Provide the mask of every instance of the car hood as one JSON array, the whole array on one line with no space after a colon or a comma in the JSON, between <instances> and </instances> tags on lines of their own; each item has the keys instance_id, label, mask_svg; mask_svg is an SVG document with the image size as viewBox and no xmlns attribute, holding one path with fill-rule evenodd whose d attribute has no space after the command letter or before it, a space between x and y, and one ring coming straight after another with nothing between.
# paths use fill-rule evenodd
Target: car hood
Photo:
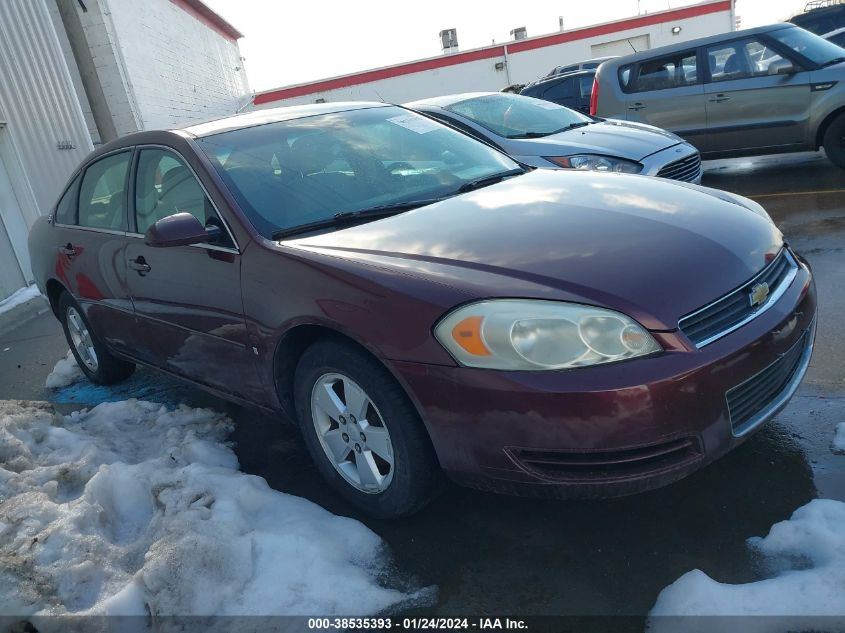
<instances>
[{"instance_id":1,"label":"car hood","mask_svg":"<svg viewBox=\"0 0 845 633\"><path fill-rule=\"evenodd\" d=\"M725 200L726 194L695 186L641 176L587 172L538 170L488 187L392 217L333 232L286 241L284 245L396 270L403 275L427 276L432 282L457 287L473 298L514 296L578 301L623 311L653 330L675 330L679 318L736 288L762 269L782 247L782 235L771 222L735 202Z\"/></svg>"},{"instance_id":2,"label":"car hood","mask_svg":"<svg viewBox=\"0 0 845 633\"><path fill-rule=\"evenodd\" d=\"M651 126L623 121L609 119L549 136L533 139L509 139L508 144L509 153L520 155L558 156L576 153L589 153L614 156L639 161L650 155L683 142L683 140L671 133Z\"/></svg>"}]
</instances>

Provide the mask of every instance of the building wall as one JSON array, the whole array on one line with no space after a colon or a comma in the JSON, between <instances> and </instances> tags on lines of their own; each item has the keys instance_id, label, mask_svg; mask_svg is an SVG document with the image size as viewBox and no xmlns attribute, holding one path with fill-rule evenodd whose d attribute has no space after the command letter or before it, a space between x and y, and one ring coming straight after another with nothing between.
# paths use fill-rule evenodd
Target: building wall
<instances>
[{"instance_id":1,"label":"building wall","mask_svg":"<svg viewBox=\"0 0 845 633\"><path fill-rule=\"evenodd\" d=\"M117 136L145 129L174 128L205 120L234 114L248 91L248 85L236 39L221 32L193 13L185 3L172 0L87 0L86 11L76 7L113 122Z\"/></svg>"},{"instance_id":2,"label":"building wall","mask_svg":"<svg viewBox=\"0 0 845 633\"><path fill-rule=\"evenodd\" d=\"M593 48L621 40L647 37L651 48L732 30L734 26L730 1L716 0L684 8L647 15L625 20L463 52L331 79L259 93L253 99L252 107L263 108L310 103L323 98L326 102L352 100L377 100L398 103L433 96L472 91L497 91L513 83L526 83L546 74L555 66L577 62L593 57ZM671 33L674 26L682 29L677 35Z\"/></svg>"},{"instance_id":3,"label":"building wall","mask_svg":"<svg viewBox=\"0 0 845 633\"><path fill-rule=\"evenodd\" d=\"M3 197L7 202L0 206L0 229L5 234L0 243L10 241L14 249L0 248L0 267L18 267L27 282L31 277L25 246L25 232L40 215L50 211L67 179L78 164L93 148L89 133L51 17L45 0L3 0L0 4L0 158L5 172ZM4 275L5 282L0 282L0 299L17 289L8 287L16 275ZM59 149L60 144L71 149Z\"/></svg>"}]
</instances>

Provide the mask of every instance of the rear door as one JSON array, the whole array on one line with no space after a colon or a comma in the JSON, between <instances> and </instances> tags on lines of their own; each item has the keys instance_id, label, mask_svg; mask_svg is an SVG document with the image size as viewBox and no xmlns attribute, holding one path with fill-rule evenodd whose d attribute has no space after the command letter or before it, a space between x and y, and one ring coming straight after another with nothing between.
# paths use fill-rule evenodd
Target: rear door
<instances>
[{"instance_id":1,"label":"rear door","mask_svg":"<svg viewBox=\"0 0 845 633\"><path fill-rule=\"evenodd\" d=\"M223 220L191 168L183 158L170 148L146 146L138 150L131 196L133 228L130 234L125 256L129 290L143 335L143 360L185 377L248 400L260 399L259 385L248 339L242 305L240 277L241 255ZM218 226L222 231L218 243L160 248L146 246L143 235L156 221L180 212L190 212L205 226Z\"/></svg>"},{"instance_id":2,"label":"rear door","mask_svg":"<svg viewBox=\"0 0 845 633\"><path fill-rule=\"evenodd\" d=\"M126 283L126 266L125 259L127 216L126 188L132 152L131 148L101 157L86 168L71 184L60 199L54 214L56 276L76 299L96 334L114 349L131 353L132 347L131 334L135 331L133 311Z\"/></svg>"},{"instance_id":3,"label":"rear door","mask_svg":"<svg viewBox=\"0 0 845 633\"><path fill-rule=\"evenodd\" d=\"M810 111L810 73L803 70L790 74L778 74L778 69L793 65L792 61L783 57L758 38L750 37L726 43L712 45L704 48L708 80L705 89L708 126L707 133L707 147L709 152L741 152L769 148L795 149L804 143Z\"/></svg>"},{"instance_id":4,"label":"rear door","mask_svg":"<svg viewBox=\"0 0 845 633\"><path fill-rule=\"evenodd\" d=\"M620 69L619 81L626 96L626 119L649 124L676 133L703 151L707 126L704 87L701 82L698 55L695 48L631 64Z\"/></svg>"}]
</instances>

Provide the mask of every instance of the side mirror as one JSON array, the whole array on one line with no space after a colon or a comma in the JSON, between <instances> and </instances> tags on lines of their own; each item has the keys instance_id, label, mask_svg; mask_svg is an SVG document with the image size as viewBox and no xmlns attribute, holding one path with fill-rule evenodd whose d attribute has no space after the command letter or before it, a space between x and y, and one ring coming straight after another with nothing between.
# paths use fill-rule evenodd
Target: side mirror
<instances>
[{"instance_id":1,"label":"side mirror","mask_svg":"<svg viewBox=\"0 0 845 633\"><path fill-rule=\"evenodd\" d=\"M794 65L790 63L786 63L785 65L780 65L776 66L775 73L782 75L789 75L798 73L800 69Z\"/></svg>"},{"instance_id":2,"label":"side mirror","mask_svg":"<svg viewBox=\"0 0 845 633\"><path fill-rule=\"evenodd\" d=\"M210 242L220 230L216 227L205 228L192 214L186 212L182 212L161 219L154 223L146 232L144 238L145 244L152 247L163 247L182 246Z\"/></svg>"}]
</instances>

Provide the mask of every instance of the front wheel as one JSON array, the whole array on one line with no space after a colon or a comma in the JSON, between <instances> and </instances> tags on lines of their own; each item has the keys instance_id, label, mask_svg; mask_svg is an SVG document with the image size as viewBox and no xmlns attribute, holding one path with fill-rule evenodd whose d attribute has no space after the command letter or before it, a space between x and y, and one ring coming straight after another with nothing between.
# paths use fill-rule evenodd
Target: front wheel
<instances>
[{"instance_id":1,"label":"front wheel","mask_svg":"<svg viewBox=\"0 0 845 633\"><path fill-rule=\"evenodd\" d=\"M117 358L111 354L105 346L97 337L91 328L80 307L69 293L64 291L59 299L59 312L66 339L79 367L90 381L99 385L110 385L121 381L129 377L134 371L135 365Z\"/></svg>"},{"instance_id":2,"label":"front wheel","mask_svg":"<svg viewBox=\"0 0 845 633\"><path fill-rule=\"evenodd\" d=\"M845 112L838 115L831 123L826 130L823 141L824 148L828 159L838 167L845 169Z\"/></svg>"},{"instance_id":3,"label":"front wheel","mask_svg":"<svg viewBox=\"0 0 845 633\"><path fill-rule=\"evenodd\" d=\"M404 392L387 370L371 357L351 346L324 340L313 345L304 353L297 367L295 378L295 401L298 421L310 453L323 477L348 500L368 514L381 518L393 518L410 515L423 507L437 490L440 479L439 467L423 424Z\"/></svg>"}]
</instances>

